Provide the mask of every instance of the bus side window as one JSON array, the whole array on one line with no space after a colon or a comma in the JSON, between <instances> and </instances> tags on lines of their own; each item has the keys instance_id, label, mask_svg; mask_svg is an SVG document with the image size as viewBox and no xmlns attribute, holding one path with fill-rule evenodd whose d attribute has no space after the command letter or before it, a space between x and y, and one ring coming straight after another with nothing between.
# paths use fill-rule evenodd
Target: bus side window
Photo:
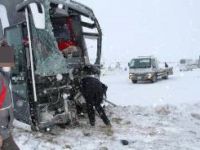
<instances>
[{"instance_id":1,"label":"bus side window","mask_svg":"<svg viewBox=\"0 0 200 150\"><path fill-rule=\"evenodd\" d=\"M13 70L13 73L18 74L24 70L23 67L25 63L26 65L24 58L23 46L22 39L22 35L20 26L18 26L20 25L8 28L5 29L5 36L7 41L9 45L13 47L15 52L15 66Z\"/></svg>"}]
</instances>

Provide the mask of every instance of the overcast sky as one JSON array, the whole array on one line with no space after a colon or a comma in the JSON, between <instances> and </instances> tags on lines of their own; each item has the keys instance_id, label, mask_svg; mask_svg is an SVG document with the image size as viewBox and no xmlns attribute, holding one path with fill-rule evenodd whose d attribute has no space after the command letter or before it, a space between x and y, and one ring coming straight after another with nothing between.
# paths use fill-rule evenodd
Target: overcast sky
<instances>
[{"instance_id":1,"label":"overcast sky","mask_svg":"<svg viewBox=\"0 0 200 150\"><path fill-rule=\"evenodd\" d=\"M178 60L183 57L188 58L197 58L200 54L200 0L120 0L78 0L87 5L93 9L103 29L103 58L109 61L127 61L133 57L149 55L154 55L161 59L161 60L174 61Z\"/></svg>"}]
</instances>

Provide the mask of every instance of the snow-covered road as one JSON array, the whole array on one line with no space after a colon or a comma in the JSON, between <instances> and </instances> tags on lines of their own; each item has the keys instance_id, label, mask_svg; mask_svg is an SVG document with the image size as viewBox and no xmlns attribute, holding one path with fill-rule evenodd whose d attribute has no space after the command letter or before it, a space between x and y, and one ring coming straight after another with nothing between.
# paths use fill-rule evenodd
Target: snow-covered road
<instances>
[{"instance_id":1,"label":"snow-covered road","mask_svg":"<svg viewBox=\"0 0 200 150\"><path fill-rule=\"evenodd\" d=\"M193 71L187 72L183 72L175 71L174 75L170 76L168 80L160 80L156 83L152 84L153 83L144 83L132 84L132 83L128 78L128 70L127 72L123 71L117 71L111 72L107 75L102 77L102 80L107 84L109 88L108 93L108 99L113 102L119 105L125 105L123 106L132 105L140 105L144 106L149 105L153 106L166 104L170 104L175 105L185 103L191 104L193 103L200 102L200 89L199 91L200 83L200 70L198 69Z\"/></svg>"}]
</instances>

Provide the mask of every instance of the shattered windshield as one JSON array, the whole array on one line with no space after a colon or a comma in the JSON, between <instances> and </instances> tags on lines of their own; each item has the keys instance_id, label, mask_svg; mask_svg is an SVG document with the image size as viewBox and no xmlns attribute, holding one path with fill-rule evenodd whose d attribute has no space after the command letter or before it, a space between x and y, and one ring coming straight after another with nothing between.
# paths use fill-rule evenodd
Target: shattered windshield
<instances>
[{"instance_id":1,"label":"shattered windshield","mask_svg":"<svg viewBox=\"0 0 200 150\"><path fill-rule=\"evenodd\" d=\"M68 66L65 59L61 53L59 51L56 45L56 40L53 34L52 30L52 26L50 22L51 22L49 16L48 6L49 6L48 2L45 2L45 24L46 22L45 28L44 30L38 29L33 25L33 20L29 20L31 21L31 33L33 38L32 40L32 44L33 50L35 57L35 62L36 74L44 76L55 75L61 73L67 73L68 71Z\"/></svg>"},{"instance_id":2,"label":"shattered windshield","mask_svg":"<svg viewBox=\"0 0 200 150\"><path fill-rule=\"evenodd\" d=\"M150 59L144 58L146 59L133 59L130 64L130 68L150 68L151 66L151 59Z\"/></svg>"},{"instance_id":3,"label":"shattered windshield","mask_svg":"<svg viewBox=\"0 0 200 150\"><path fill-rule=\"evenodd\" d=\"M52 13L53 11L54 10L50 11L52 15L51 16L51 21L53 29L53 33L55 37L56 41L56 43L60 52L62 53L66 60L69 65L77 64L78 63L82 62L83 50L82 29L81 31L82 27L79 20L79 16L78 15L68 16L63 16L57 17L59 16L53 16L57 13L56 12Z\"/></svg>"}]
</instances>

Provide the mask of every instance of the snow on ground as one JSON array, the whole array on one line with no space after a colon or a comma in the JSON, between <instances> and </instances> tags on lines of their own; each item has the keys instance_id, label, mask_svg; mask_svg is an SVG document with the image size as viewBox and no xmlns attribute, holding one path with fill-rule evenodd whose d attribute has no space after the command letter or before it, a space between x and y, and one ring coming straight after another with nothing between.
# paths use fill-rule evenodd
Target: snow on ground
<instances>
[{"instance_id":1,"label":"snow on ground","mask_svg":"<svg viewBox=\"0 0 200 150\"><path fill-rule=\"evenodd\" d=\"M66 150L70 149L75 150L199 150L200 144L200 105L182 105L181 107L177 107L165 105L166 106L158 107L126 106L123 107L121 106L115 108L111 107L107 108L113 125L112 130L103 127L102 121L98 119L96 128L91 128L86 122L88 121L82 120L79 127L70 127L66 129L55 129L56 135L52 135L40 133L32 133L17 126L14 130L14 136L18 144L22 150ZM126 140L130 143L127 146L121 145L121 140Z\"/></svg>"},{"instance_id":2,"label":"snow on ground","mask_svg":"<svg viewBox=\"0 0 200 150\"><path fill-rule=\"evenodd\" d=\"M114 72L101 78L109 85L108 99L120 106L115 107L109 106L106 108L109 117L112 123L112 129L108 128L105 128L101 120L97 117L97 124L95 128L90 127L87 117L80 119L80 125L75 127L68 127L64 129L56 127L52 132L56 134L49 134L30 132L29 128L19 122L15 122L14 135L17 143L22 150L66 150L70 149L75 150L199 150L200 144L200 101L198 102L200 95L197 88L200 82L200 70L196 70L193 72L188 72L180 73L178 72L167 80L158 81L156 84L145 83L133 84L128 80L128 72ZM128 141L128 145L123 145L120 140L124 140Z\"/></svg>"}]
</instances>

